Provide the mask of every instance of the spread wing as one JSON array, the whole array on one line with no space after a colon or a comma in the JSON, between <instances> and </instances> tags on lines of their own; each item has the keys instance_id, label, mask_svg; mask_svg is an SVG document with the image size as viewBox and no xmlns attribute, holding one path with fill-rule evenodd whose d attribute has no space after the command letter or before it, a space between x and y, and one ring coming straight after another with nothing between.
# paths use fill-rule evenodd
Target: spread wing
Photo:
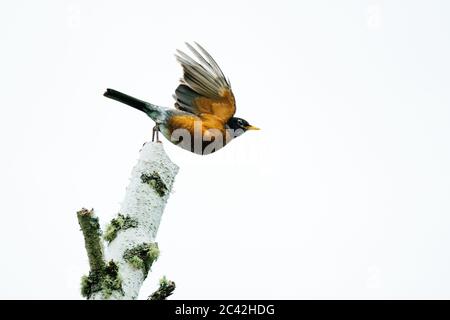
<instances>
[{"instance_id":1,"label":"spread wing","mask_svg":"<svg viewBox=\"0 0 450 320\"><path fill-rule=\"evenodd\" d=\"M205 49L196 43L197 49L187 43L186 44L196 59L177 49L176 57L183 69L183 77L180 81L180 85L176 89L174 97L176 99L175 108L203 117L209 117L213 116L225 124L234 114L236 109L234 96L232 92L230 82L225 77L222 71L216 62Z\"/></svg>"}]
</instances>

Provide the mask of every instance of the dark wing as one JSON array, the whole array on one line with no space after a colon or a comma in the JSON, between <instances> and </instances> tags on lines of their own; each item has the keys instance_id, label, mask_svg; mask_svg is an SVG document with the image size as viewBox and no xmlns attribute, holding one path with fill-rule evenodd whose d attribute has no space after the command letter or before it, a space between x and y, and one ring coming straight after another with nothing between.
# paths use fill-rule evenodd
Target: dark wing
<instances>
[{"instance_id":1,"label":"dark wing","mask_svg":"<svg viewBox=\"0 0 450 320\"><path fill-rule=\"evenodd\" d=\"M225 123L234 115L236 107L234 98L229 81L225 77L219 66L206 50L196 43L198 50L187 43L186 44L197 60L177 49L176 57L182 66L183 70L183 78L180 80L181 84L177 87L174 97L176 99L175 108L200 116L204 115L209 116L213 115Z\"/></svg>"}]
</instances>

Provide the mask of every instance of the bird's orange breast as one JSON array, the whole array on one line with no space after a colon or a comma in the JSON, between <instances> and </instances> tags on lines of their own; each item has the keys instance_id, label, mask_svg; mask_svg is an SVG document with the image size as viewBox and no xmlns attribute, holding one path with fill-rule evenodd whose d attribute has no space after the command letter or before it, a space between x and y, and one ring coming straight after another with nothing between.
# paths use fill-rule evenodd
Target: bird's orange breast
<instances>
[{"instance_id":1,"label":"bird's orange breast","mask_svg":"<svg viewBox=\"0 0 450 320\"><path fill-rule=\"evenodd\" d=\"M200 114L199 116L193 115L174 115L169 118L168 123L169 130L171 134L176 130L180 129L189 131L191 134L198 133L196 134L202 133L202 135L208 134L207 131L210 130L216 130L225 135L225 127L223 122L217 117L213 115L209 114Z\"/></svg>"},{"instance_id":2,"label":"bird's orange breast","mask_svg":"<svg viewBox=\"0 0 450 320\"><path fill-rule=\"evenodd\" d=\"M200 114L199 116L193 115L174 115L169 118L167 122L170 135L171 135L171 141L175 143L180 142L180 137L189 136L189 139L193 144L195 139L199 139L204 147L214 141L219 148L221 143L223 147L230 140L230 135L221 119L214 115L208 114Z\"/></svg>"}]
</instances>

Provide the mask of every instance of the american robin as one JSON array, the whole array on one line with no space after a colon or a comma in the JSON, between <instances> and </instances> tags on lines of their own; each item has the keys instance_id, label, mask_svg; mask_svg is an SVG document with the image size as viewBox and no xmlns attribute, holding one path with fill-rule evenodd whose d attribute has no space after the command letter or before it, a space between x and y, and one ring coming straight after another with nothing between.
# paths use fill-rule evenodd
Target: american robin
<instances>
[{"instance_id":1,"label":"american robin","mask_svg":"<svg viewBox=\"0 0 450 320\"><path fill-rule=\"evenodd\" d=\"M244 119L233 117L236 109L235 99L231 87L230 82L224 75L217 63L203 47L196 43L197 49L187 43L186 44L196 59L177 49L176 57L183 69L183 77L173 96L176 101L175 108L166 108L143 101L112 89L107 89L104 96L121 102L146 113L156 124L153 130L153 138L159 142L158 132L160 131L169 141L183 148L195 153L204 155L219 150L234 138L249 130L260 130L251 125Z\"/></svg>"}]
</instances>

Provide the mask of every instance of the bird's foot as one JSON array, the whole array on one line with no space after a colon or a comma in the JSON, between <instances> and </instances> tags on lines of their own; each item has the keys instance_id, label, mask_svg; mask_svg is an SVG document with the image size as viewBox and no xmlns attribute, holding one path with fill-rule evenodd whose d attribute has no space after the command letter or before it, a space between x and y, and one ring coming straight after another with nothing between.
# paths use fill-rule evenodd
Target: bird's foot
<instances>
[{"instance_id":1,"label":"bird's foot","mask_svg":"<svg viewBox=\"0 0 450 320\"><path fill-rule=\"evenodd\" d=\"M153 128L152 137L152 142L155 142L155 135L156 137L156 141L157 143L161 143L161 141L159 139L159 127L157 123Z\"/></svg>"}]
</instances>

